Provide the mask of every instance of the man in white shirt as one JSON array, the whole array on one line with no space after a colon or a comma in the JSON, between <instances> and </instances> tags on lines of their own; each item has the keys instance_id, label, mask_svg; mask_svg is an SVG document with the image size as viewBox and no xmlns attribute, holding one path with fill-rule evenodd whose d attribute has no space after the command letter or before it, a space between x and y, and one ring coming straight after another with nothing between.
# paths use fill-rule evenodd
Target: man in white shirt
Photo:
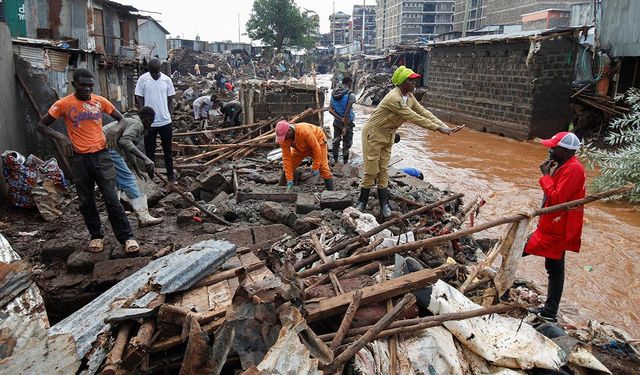
<instances>
[{"instance_id":1,"label":"man in white shirt","mask_svg":"<svg viewBox=\"0 0 640 375\"><path fill-rule=\"evenodd\" d=\"M155 111L155 119L145 138L145 153L150 160L155 162L154 152L155 154L157 134L160 135L161 141L167 173L167 178L172 182L176 180L173 168L172 147L172 120L174 108L174 101L175 89L171 80L168 76L160 72L161 66L160 60L156 58L152 58L148 63L149 72L139 77L135 89L136 100L138 108L149 106Z\"/></svg>"}]
</instances>

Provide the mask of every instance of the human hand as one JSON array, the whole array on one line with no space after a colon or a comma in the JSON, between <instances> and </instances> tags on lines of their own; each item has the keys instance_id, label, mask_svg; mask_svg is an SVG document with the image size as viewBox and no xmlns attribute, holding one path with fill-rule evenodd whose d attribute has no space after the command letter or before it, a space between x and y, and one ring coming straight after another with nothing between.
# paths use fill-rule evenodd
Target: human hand
<instances>
[{"instance_id":1,"label":"human hand","mask_svg":"<svg viewBox=\"0 0 640 375\"><path fill-rule=\"evenodd\" d=\"M551 159L549 159L545 161L540 165L540 170L543 176L544 175L549 175L550 173L551 168L555 165L555 162Z\"/></svg>"},{"instance_id":2,"label":"human hand","mask_svg":"<svg viewBox=\"0 0 640 375\"><path fill-rule=\"evenodd\" d=\"M462 125L455 127L452 129L451 130L451 134L455 133L466 127L465 123L464 125L463 123Z\"/></svg>"},{"instance_id":3,"label":"human hand","mask_svg":"<svg viewBox=\"0 0 640 375\"><path fill-rule=\"evenodd\" d=\"M148 158L147 157L144 161L145 171L150 175L152 175L154 172L155 167L155 163Z\"/></svg>"},{"instance_id":4,"label":"human hand","mask_svg":"<svg viewBox=\"0 0 640 375\"><path fill-rule=\"evenodd\" d=\"M349 126L350 123L349 118L343 118L342 121L342 123L346 126L344 127Z\"/></svg>"},{"instance_id":5,"label":"human hand","mask_svg":"<svg viewBox=\"0 0 640 375\"><path fill-rule=\"evenodd\" d=\"M438 127L437 131L440 133L448 135L451 135L453 133L452 129L445 127Z\"/></svg>"},{"instance_id":6,"label":"human hand","mask_svg":"<svg viewBox=\"0 0 640 375\"><path fill-rule=\"evenodd\" d=\"M63 137L58 138L59 144L65 156L69 157L73 156L74 152L73 144L72 143L68 138L63 136Z\"/></svg>"},{"instance_id":7,"label":"human hand","mask_svg":"<svg viewBox=\"0 0 640 375\"><path fill-rule=\"evenodd\" d=\"M293 181L287 181L287 185L286 192L288 192L292 190L294 185Z\"/></svg>"}]
</instances>

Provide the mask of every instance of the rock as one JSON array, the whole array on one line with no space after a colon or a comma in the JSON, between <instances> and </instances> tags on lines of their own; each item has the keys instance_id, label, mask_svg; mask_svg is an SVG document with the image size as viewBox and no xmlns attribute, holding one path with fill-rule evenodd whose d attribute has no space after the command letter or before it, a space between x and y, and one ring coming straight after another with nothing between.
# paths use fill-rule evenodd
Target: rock
<instances>
[{"instance_id":1,"label":"rock","mask_svg":"<svg viewBox=\"0 0 640 375\"><path fill-rule=\"evenodd\" d=\"M93 282L100 287L108 287L124 279L137 271L151 261L152 257L138 257L136 258L125 258L105 261L95 264L93 272Z\"/></svg>"},{"instance_id":2,"label":"rock","mask_svg":"<svg viewBox=\"0 0 640 375\"><path fill-rule=\"evenodd\" d=\"M228 200L229 195L227 192L223 191L221 191L217 196L208 203L215 205L224 202Z\"/></svg>"},{"instance_id":3,"label":"rock","mask_svg":"<svg viewBox=\"0 0 640 375\"><path fill-rule=\"evenodd\" d=\"M171 193L159 201L160 204L166 206L172 206L179 209L185 209L191 207L191 204L188 202L178 194L176 193Z\"/></svg>"},{"instance_id":4,"label":"rock","mask_svg":"<svg viewBox=\"0 0 640 375\"><path fill-rule=\"evenodd\" d=\"M302 193L298 194L296 204L296 214L307 214L315 209L315 196L312 194L308 194Z\"/></svg>"},{"instance_id":5,"label":"rock","mask_svg":"<svg viewBox=\"0 0 640 375\"><path fill-rule=\"evenodd\" d=\"M224 176L217 172L215 168L212 168L200 174L196 179L200 183L202 188L209 191L213 193L217 193L220 188L227 182L226 178Z\"/></svg>"},{"instance_id":6,"label":"rock","mask_svg":"<svg viewBox=\"0 0 640 375\"><path fill-rule=\"evenodd\" d=\"M287 226L294 229L295 223L298 219L298 215L292 212L291 212L284 217L283 223Z\"/></svg>"},{"instance_id":7,"label":"rock","mask_svg":"<svg viewBox=\"0 0 640 375\"><path fill-rule=\"evenodd\" d=\"M257 244L278 238L283 236L292 234L292 230L288 227L282 224L275 224L269 225L256 227L252 228L254 241Z\"/></svg>"},{"instance_id":8,"label":"rock","mask_svg":"<svg viewBox=\"0 0 640 375\"><path fill-rule=\"evenodd\" d=\"M65 260L74 252L78 249L82 247L82 243L79 241L73 241L66 239L54 239L48 241L44 243L41 249L40 256L43 262L50 262L56 258L60 259ZM88 241L86 245L88 247Z\"/></svg>"},{"instance_id":9,"label":"rock","mask_svg":"<svg viewBox=\"0 0 640 375\"><path fill-rule=\"evenodd\" d=\"M238 217L238 215L232 206L227 202L221 202L216 205L216 210L215 214L219 216L221 216L226 220L231 222L235 221Z\"/></svg>"},{"instance_id":10,"label":"rock","mask_svg":"<svg viewBox=\"0 0 640 375\"><path fill-rule=\"evenodd\" d=\"M284 219L288 213L282 206L274 202L267 201L261 206L260 213L262 217L270 221L277 223L283 223Z\"/></svg>"},{"instance_id":11,"label":"rock","mask_svg":"<svg viewBox=\"0 0 640 375\"><path fill-rule=\"evenodd\" d=\"M206 234L215 234L224 229L221 225L210 223L203 223L201 227L202 232Z\"/></svg>"},{"instance_id":12,"label":"rock","mask_svg":"<svg viewBox=\"0 0 640 375\"><path fill-rule=\"evenodd\" d=\"M324 190L321 195L320 204L321 209L343 210L348 207L352 206L353 203L351 194L347 191L332 191Z\"/></svg>"},{"instance_id":13,"label":"rock","mask_svg":"<svg viewBox=\"0 0 640 375\"><path fill-rule=\"evenodd\" d=\"M84 250L78 250L71 254L68 259L66 263L66 267L68 271L72 273L76 273L87 274L92 272L96 263L98 263L109 260L110 256L110 252L105 248L102 252L98 253L94 253Z\"/></svg>"},{"instance_id":14,"label":"rock","mask_svg":"<svg viewBox=\"0 0 640 375\"><path fill-rule=\"evenodd\" d=\"M298 234L303 234L308 232L321 226L322 222L322 219L317 217L303 217L297 219L294 224L293 227Z\"/></svg>"},{"instance_id":15,"label":"rock","mask_svg":"<svg viewBox=\"0 0 640 375\"><path fill-rule=\"evenodd\" d=\"M207 190L202 189L198 189L199 195L199 200L201 200L207 202L214 200L215 196L216 197L214 193L210 192Z\"/></svg>"},{"instance_id":16,"label":"rock","mask_svg":"<svg viewBox=\"0 0 640 375\"><path fill-rule=\"evenodd\" d=\"M193 217L198 215L199 211L195 208L191 207L193 208L188 208L180 210L176 217L176 221L178 225L186 225L193 222Z\"/></svg>"},{"instance_id":17,"label":"rock","mask_svg":"<svg viewBox=\"0 0 640 375\"><path fill-rule=\"evenodd\" d=\"M214 235L214 238L220 240L226 240L234 244L238 247L250 246L254 244L253 238L253 234L251 229L245 228L247 229L228 230L230 231L221 232Z\"/></svg>"}]
</instances>

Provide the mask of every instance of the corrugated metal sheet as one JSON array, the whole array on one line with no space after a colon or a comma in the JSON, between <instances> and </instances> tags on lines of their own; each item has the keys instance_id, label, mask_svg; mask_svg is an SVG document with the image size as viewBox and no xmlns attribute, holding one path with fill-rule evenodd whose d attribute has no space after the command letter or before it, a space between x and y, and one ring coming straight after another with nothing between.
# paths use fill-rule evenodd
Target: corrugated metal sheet
<instances>
[{"instance_id":1,"label":"corrugated metal sheet","mask_svg":"<svg viewBox=\"0 0 640 375\"><path fill-rule=\"evenodd\" d=\"M61 51L53 50L45 50L45 53L48 57L50 65L49 64L49 69L59 72L63 72L67 70L69 63L70 54Z\"/></svg>"},{"instance_id":2,"label":"corrugated metal sheet","mask_svg":"<svg viewBox=\"0 0 640 375\"><path fill-rule=\"evenodd\" d=\"M2 331L2 339L7 339L11 338L16 340L12 354L17 354L34 343L46 337L46 331L49 327L49 322L46 313L43 300L37 285L34 283L0 310L0 331ZM20 260L20 256L13 250L10 244L2 234L0 234L0 262L7 263L11 263Z\"/></svg>"},{"instance_id":3,"label":"corrugated metal sheet","mask_svg":"<svg viewBox=\"0 0 640 375\"><path fill-rule=\"evenodd\" d=\"M44 57L44 50L41 48L22 45L13 43L13 48L14 52L23 59L29 62L31 66L35 68L45 70Z\"/></svg>"},{"instance_id":4,"label":"corrugated metal sheet","mask_svg":"<svg viewBox=\"0 0 640 375\"><path fill-rule=\"evenodd\" d=\"M138 25L139 44L148 48L150 54L144 54L144 56L155 56L157 55L161 60L166 60L168 56L166 35L165 30L154 21L146 20L147 21Z\"/></svg>"},{"instance_id":5,"label":"corrugated metal sheet","mask_svg":"<svg viewBox=\"0 0 640 375\"><path fill-rule=\"evenodd\" d=\"M195 244L153 261L129 277L123 280L89 303L48 330L48 335L69 335L74 338L78 354L81 359L90 352L94 342L100 334L109 330L111 326L103 322L111 309L119 308L129 300L133 301L134 297L147 286L151 284L158 285L162 294L168 294L187 290L204 277L214 272L228 259L235 254L236 245L225 241L206 240ZM88 359L88 373L94 373L107 354L103 351L96 351L91 353ZM41 368L55 367L55 363L50 363L48 358L44 357L41 363Z\"/></svg>"},{"instance_id":6,"label":"corrugated metal sheet","mask_svg":"<svg viewBox=\"0 0 640 375\"><path fill-rule=\"evenodd\" d=\"M602 16L597 28L600 32L602 49L608 50L609 55L613 57L623 57L640 56L640 1L636 0L603 0L602 5Z\"/></svg>"}]
</instances>

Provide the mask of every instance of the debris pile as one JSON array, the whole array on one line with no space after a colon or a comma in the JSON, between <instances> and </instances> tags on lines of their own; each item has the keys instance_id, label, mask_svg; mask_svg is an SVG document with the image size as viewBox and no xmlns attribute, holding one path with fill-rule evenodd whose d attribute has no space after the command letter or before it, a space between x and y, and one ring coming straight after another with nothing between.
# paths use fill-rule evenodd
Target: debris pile
<instances>
[{"instance_id":1,"label":"debris pile","mask_svg":"<svg viewBox=\"0 0 640 375\"><path fill-rule=\"evenodd\" d=\"M43 224L29 216L0 227L23 257L38 265L29 276L20 265L2 266L1 285L12 285L6 299L24 298L27 277L33 277L43 292L52 326L34 333L28 345L14 345L0 362L1 373L93 373L268 374L318 374L322 373L409 374L525 373L542 369L570 373L612 373L607 368L624 354L629 367L635 363L637 346L628 335L594 323L589 330L566 332L558 325L538 325L535 317L524 309L539 304L541 293L532 285L514 277L531 218L553 210L564 210L623 191L619 189L575 202L477 224L483 199L465 199L463 194L439 190L428 183L391 169L389 190L393 217L382 223L375 198L362 213L351 206L358 191L361 163L354 157L349 164L334 164L335 191L321 191L322 181L303 164L295 173L295 189L286 190L278 151L273 142L273 126L282 116L293 122L313 118L324 112L315 87L300 95L292 84L285 95L307 96L315 105L298 108L295 117L284 111L242 126L222 128L219 121L197 125L189 116L189 90L208 94L215 86L206 78L196 80L197 86L182 87L174 137L179 184L170 184L161 173L145 183L156 186L150 205L154 214L167 219L155 227L135 230L142 250L132 257L106 237L104 253L87 253L81 218L75 201L63 207L65 219ZM256 108L285 85L279 82L249 83L245 111ZM500 241L476 240L473 234L502 224L510 226ZM589 352L590 344L623 348L623 354L601 351ZM42 315L26 314L42 323ZM39 225L35 233L24 230ZM278 103L292 106L288 99Z\"/></svg>"}]
</instances>

